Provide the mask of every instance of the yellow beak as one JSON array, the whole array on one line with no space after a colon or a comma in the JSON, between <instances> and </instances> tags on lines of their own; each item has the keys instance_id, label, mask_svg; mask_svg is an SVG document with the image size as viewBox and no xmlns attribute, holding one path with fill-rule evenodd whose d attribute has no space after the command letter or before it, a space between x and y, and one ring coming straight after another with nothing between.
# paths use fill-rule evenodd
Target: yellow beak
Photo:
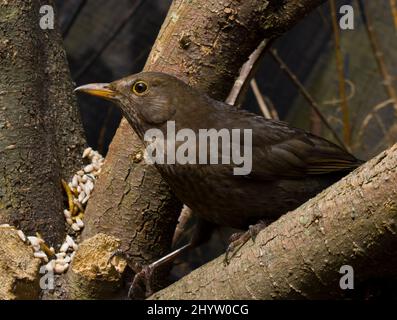
<instances>
[{"instance_id":1,"label":"yellow beak","mask_svg":"<svg viewBox=\"0 0 397 320\"><path fill-rule=\"evenodd\" d=\"M89 84L77 87L74 91L77 92L81 92L100 97L105 99L114 100L116 97L116 92L109 88L109 83L92 83L94 84Z\"/></svg>"}]
</instances>

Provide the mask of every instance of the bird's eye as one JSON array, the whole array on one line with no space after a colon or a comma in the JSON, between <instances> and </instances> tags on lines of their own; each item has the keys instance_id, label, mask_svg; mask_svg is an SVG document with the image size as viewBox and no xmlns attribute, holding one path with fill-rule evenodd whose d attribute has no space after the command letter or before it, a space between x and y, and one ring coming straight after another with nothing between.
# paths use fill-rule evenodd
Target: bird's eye
<instances>
[{"instance_id":1,"label":"bird's eye","mask_svg":"<svg viewBox=\"0 0 397 320\"><path fill-rule=\"evenodd\" d=\"M148 89L148 86L146 82L142 81L136 81L138 82L134 83L133 88L132 86L133 93L139 96L141 96L147 93Z\"/></svg>"}]
</instances>

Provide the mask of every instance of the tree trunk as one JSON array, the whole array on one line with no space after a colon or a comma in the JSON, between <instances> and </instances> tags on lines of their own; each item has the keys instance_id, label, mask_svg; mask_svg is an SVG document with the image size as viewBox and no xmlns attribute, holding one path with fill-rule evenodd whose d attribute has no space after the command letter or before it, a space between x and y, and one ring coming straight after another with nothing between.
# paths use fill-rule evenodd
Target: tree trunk
<instances>
[{"instance_id":1,"label":"tree trunk","mask_svg":"<svg viewBox=\"0 0 397 320\"><path fill-rule=\"evenodd\" d=\"M63 197L61 178L69 179L73 171L81 166L80 155L84 146L84 139L76 105L74 98L64 50L57 30L42 30L39 25L39 9L41 4L48 4L48 1L28 1L17 0L0 2L0 152L0 223L10 223L30 235L39 232L50 245L59 244L64 238Z\"/></svg>"},{"instance_id":2,"label":"tree trunk","mask_svg":"<svg viewBox=\"0 0 397 320\"><path fill-rule=\"evenodd\" d=\"M395 275L397 259L397 223L397 144L390 149L384 152L297 209L283 216L260 233L254 242L250 241L242 247L236 256L232 257L229 265L224 265L222 256L194 271L174 284L151 297L154 299L316 299L337 298L343 295L339 282L342 275L338 272L343 265L353 266L355 283L376 276Z\"/></svg>"},{"instance_id":3,"label":"tree trunk","mask_svg":"<svg viewBox=\"0 0 397 320\"><path fill-rule=\"evenodd\" d=\"M82 239L88 239L99 233L103 233L121 239L121 249L136 258L136 263L146 263L158 256L166 254L172 240L173 231L181 205L177 199L171 195L168 185L163 181L158 173L154 168L143 163L143 148L140 141L123 119L120 127L111 145L103 168L95 187L95 191L89 201L86 211L85 228L82 234Z\"/></svg>"}]
</instances>

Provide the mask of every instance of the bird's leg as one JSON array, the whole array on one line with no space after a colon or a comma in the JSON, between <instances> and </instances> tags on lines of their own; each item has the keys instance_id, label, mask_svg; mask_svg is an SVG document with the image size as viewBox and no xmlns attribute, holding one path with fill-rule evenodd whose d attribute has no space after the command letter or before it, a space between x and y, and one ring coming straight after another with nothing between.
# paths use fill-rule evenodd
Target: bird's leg
<instances>
[{"instance_id":1,"label":"bird's leg","mask_svg":"<svg viewBox=\"0 0 397 320\"><path fill-rule=\"evenodd\" d=\"M192 243L189 243L184 246L175 250L172 252L150 264L141 268L141 270L135 274L133 281L129 289L128 296L131 300L138 297L148 297L154 293L153 284L153 275L156 270L168 264L173 262L178 257L192 248Z\"/></svg>"},{"instance_id":2,"label":"bird's leg","mask_svg":"<svg viewBox=\"0 0 397 320\"><path fill-rule=\"evenodd\" d=\"M173 262L174 260L192 247L192 243L190 243L178 249L177 249L163 257L148 265L144 266L140 263L134 262L134 259L128 253L121 250L117 250L110 256L108 264L114 257L120 257L126 260L128 266L135 274L131 285L128 292L128 297L132 299L140 299L148 297L154 293L153 284L153 273L159 268Z\"/></svg>"},{"instance_id":3,"label":"bird's leg","mask_svg":"<svg viewBox=\"0 0 397 320\"><path fill-rule=\"evenodd\" d=\"M135 262L133 258L128 253L121 250L117 250L110 256L108 264L115 257L120 257L126 260L128 266L135 274L131 285L128 292L128 297L132 299L139 299L148 297L154 293L153 286L153 273L159 268L173 262L174 260L192 247L191 243L177 249L163 257L150 264L145 266L139 263Z\"/></svg>"},{"instance_id":4,"label":"bird's leg","mask_svg":"<svg viewBox=\"0 0 397 320\"><path fill-rule=\"evenodd\" d=\"M250 225L246 232L241 232L233 234L232 235L229 240L230 242L228 247L225 253L224 264L227 265L229 264L230 260L241 248L241 247L251 239L255 242L256 237L259 233L262 230L269 224L267 221L261 220L255 225Z\"/></svg>"},{"instance_id":5,"label":"bird's leg","mask_svg":"<svg viewBox=\"0 0 397 320\"><path fill-rule=\"evenodd\" d=\"M133 262L132 257L128 255L128 253L118 250L114 253L112 255L109 261L115 256L119 256L123 258L127 261L129 267L134 271L135 275L128 293L128 297L132 299L142 298L146 298L154 293L153 284L154 273L160 268L175 261L180 256L191 249L196 247L208 241L210 238L215 227L214 225L201 219L198 219L191 241L182 247L173 251L165 256L146 266Z\"/></svg>"}]
</instances>

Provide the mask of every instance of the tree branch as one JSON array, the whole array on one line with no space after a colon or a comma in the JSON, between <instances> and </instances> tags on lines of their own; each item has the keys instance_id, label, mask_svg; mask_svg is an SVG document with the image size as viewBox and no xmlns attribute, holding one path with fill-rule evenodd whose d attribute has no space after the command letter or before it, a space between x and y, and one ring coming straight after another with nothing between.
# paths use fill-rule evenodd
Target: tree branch
<instances>
[{"instance_id":1,"label":"tree branch","mask_svg":"<svg viewBox=\"0 0 397 320\"><path fill-rule=\"evenodd\" d=\"M343 293L339 286L339 280L342 275L338 272L343 265L351 265L354 269L355 281L365 280L372 276L394 274L397 260L397 188L395 182L397 178L397 144L365 164L346 177L300 207L283 216L260 233L254 242L247 243L231 261L228 266L224 266L222 256L198 269L167 288L155 294L152 299L297 299L304 298L311 299L340 297Z\"/></svg>"},{"instance_id":2,"label":"tree branch","mask_svg":"<svg viewBox=\"0 0 397 320\"><path fill-rule=\"evenodd\" d=\"M263 40L259 45L249 57L247 63L246 61L241 68L239 76L235 82L225 102L230 105L232 105L240 107L241 102L245 96L252 78L254 74L255 74L266 51L271 45L271 41Z\"/></svg>"}]
</instances>

